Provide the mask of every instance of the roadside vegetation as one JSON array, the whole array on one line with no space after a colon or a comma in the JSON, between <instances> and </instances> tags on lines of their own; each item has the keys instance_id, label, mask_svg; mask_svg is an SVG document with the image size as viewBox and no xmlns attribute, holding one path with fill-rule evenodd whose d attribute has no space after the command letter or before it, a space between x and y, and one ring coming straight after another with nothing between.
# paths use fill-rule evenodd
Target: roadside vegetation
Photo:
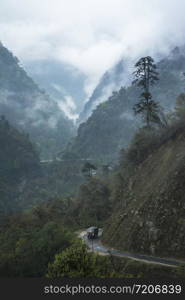
<instances>
[{"instance_id":1,"label":"roadside vegetation","mask_svg":"<svg viewBox=\"0 0 185 300\"><path fill-rule=\"evenodd\" d=\"M41 168L38 154L27 136L18 132L2 117L0 121L0 137L2 144L7 145L5 149L1 148L0 157L3 162L0 177L1 181L0 212L2 216L0 228L0 277L46 277L51 278L76 277L144 277L153 276L171 278L184 277L184 266L173 268L152 265L109 256L101 256L90 252L82 242L77 239L76 231L92 225L105 228L104 241L117 246L121 249L125 247L141 252L159 254L159 248L163 254L175 252L179 257L183 255L184 231L184 212L180 200L184 194L182 185L179 189L179 184L183 183L184 174L181 169L183 158L174 168L177 173L175 178L167 175L172 163L182 147L179 141L185 134L185 94L180 94L177 99L174 111L164 114L163 109L151 93L151 86L159 80L153 58L147 57L137 61L134 85L142 91L137 103L133 107L135 114L141 117L143 123L137 131L128 146L121 149L119 163L113 166L101 160L96 164L90 162L78 163L73 161L75 153L69 154L67 163L60 170L60 163L56 161L49 166ZM29 197L23 193L21 198L13 196L23 190L25 185L38 180L38 173L43 180L42 173L44 169L47 174L46 178L37 185L29 187ZM160 189L159 193L154 183L152 175L156 169L160 171L160 182L164 179L170 183L165 190ZM158 152L163 154L164 161L170 162L170 166L163 168L163 164L159 164ZM174 230L168 232L169 224L175 225L179 232L179 236ZM128 243L126 233L130 225L130 239ZM81 136L85 135L84 124L80 128ZM35 200L26 205L26 199L33 199L34 194ZM169 244L174 236L177 236L170 249ZM105 114L105 122L109 127L109 118ZM104 103L98 108L103 110L108 104ZM148 182L147 196L142 193L147 186ZM122 87L120 94L125 95L125 91ZM108 141L103 147L104 152L108 145ZM110 100L113 104L115 93ZM134 179L142 184L136 185ZM98 140L98 147L102 144ZM94 136L97 129L95 125ZM111 151L114 147L113 140ZM78 145L80 150L83 145ZM93 152L97 145L94 145ZM91 117L88 122L92 122Z\"/></svg>"}]
</instances>

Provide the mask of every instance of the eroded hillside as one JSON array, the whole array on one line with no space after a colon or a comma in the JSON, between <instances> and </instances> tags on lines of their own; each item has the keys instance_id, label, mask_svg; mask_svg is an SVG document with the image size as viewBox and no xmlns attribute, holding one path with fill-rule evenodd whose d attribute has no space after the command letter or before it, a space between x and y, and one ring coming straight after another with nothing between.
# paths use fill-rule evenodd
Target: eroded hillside
<instances>
[{"instance_id":1,"label":"eroded hillside","mask_svg":"<svg viewBox=\"0 0 185 300\"><path fill-rule=\"evenodd\" d=\"M147 157L145 161L138 166L134 174L128 180L124 187L120 203L116 208L112 216L108 221L105 229L103 238L105 243L114 247L128 251L139 253L143 253L160 256L166 256L171 257L184 258L185 238L185 150L185 129L179 128L168 138L164 144Z\"/></svg>"}]
</instances>

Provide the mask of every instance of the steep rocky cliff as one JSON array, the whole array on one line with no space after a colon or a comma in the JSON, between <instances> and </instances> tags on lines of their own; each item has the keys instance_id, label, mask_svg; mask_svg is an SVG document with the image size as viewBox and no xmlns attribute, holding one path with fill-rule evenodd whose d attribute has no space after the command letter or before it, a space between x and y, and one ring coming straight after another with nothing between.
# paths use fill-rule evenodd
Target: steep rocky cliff
<instances>
[{"instance_id":1,"label":"steep rocky cliff","mask_svg":"<svg viewBox=\"0 0 185 300\"><path fill-rule=\"evenodd\" d=\"M168 257L185 258L185 184L185 129L179 128L156 150L146 158L146 160L139 165L132 176L131 175L123 188L121 200L117 206L112 216L108 221L105 227L103 238L105 243L114 247L128 251Z\"/></svg>"}]
</instances>

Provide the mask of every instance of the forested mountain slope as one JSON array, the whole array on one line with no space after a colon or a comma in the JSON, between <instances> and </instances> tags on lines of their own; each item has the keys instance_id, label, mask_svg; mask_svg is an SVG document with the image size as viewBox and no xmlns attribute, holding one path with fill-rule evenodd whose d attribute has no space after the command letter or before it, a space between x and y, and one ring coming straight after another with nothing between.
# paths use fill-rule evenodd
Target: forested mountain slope
<instances>
[{"instance_id":1,"label":"forested mountain slope","mask_svg":"<svg viewBox=\"0 0 185 300\"><path fill-rule=\"evenodd\" d=\"M133 106L135 98L133 92L138 93L135 89L130 89L130 94L133 94L133 97L129 98L127 89L121 88L118 92L114 92L112 96L106 102L99 104L87 121L84 123L80 124L77 136L66 149L67 152L71 151L75 155L85 158L89 158L97 161L101 161L105 163L110 163L116 160L120 151L123 147L127 147L136 129L139 125L139 121L133 114L131 107Z\"/></svg>"},{"instance_id":2,"label":"forested mountain slope","mask_svg":"<svg viewBox=\"0 0 185 300\"><path fill-rule=\"evenodd\" d=\"M173 107L174 102L172 101L177 97L179 93L184 92L185 88L185 82L183 74L185 70L185 46L184 46L174 48L167 56L162 55L161 58L157 57L157 68L160 76L160 80L158 84L152 89L152 93L155 99L161 103L168 110ZM133 71L134 61L131 61L126 58L121 59L112 69L107 71L100 80L99 84L95 88L89 100L86 104L80 116L79 122L84 122L91 114L97 105L107 100L108 98L114 90L119 90L121 86L129 86L131 83L133 78L132 73ZM137 97L137 93L133 91L128 90L127 95L132 106L132 102L137 100L131 98L133 97Z\"/></svg>"},{"instance_id":3,"label":"forested mountain slope","mask_svg":"<svg viewBox=\"0 0 185 300\"><path fill-rule=\"evenodd\" d=\"M35 146L30 140L27 134L22 133L10 125L10 124L3 116L0 119L0 198L0 218L12 214L19 213L22 211L27 210L42 203L64 196L68 197L75 194L80 184L84 182L83 174L81 172L83 162L60 162L56 160L47 163L40 163L40 158Z\"/></svg>"},{"instance_id":4,"label":"forested mountain slope","mask_svg":"<svg viewBox=\"0 0 185 300\"><path fill-rule=\"evenodd\" d=\"M91 114L94 109L95 109L97 105L107 100L111 94L113 90L118 90L121 86L121 85L125 86L126 82L127 84L129 80L128 73L128 65L125 60L121 60L110 70L109 70L103 75L98 84L93 91L91 96L85 105L79 117L79 122L85 122Z\"/></svg>"},{"instance_id":5,"label":"forested mountain slope","mask_svg":"<svg viewBox=\"0 0 185 300\"><path fill-rule=\"evenodd\" d=\"M39 175L41 171L39 161L39 157L27 135L21 133L10 125L6 119L2 118L0 120L0 180L0 215L5 215L14 212L20 208L19 206L18 199L20 193L21 183L27 180L30 180Z\"/></svg>"},{"instance_id":6,"label":"forested mountain slope","mask_svg":"<svg viewBox=\"0 0 185 300\"><path fill-rule=\"evenodd\" d=\"M25 131L30 134L31 138L36 144L41 153L42 157L51 157L63 148L69 140L74 134L73 123L66 118L55 101L50 98L45 92L40 89L24 70L16 57L1 44L0 45L0 109L1 115L3 115L17 128Z\"/></svg>"},{"instance_id":7,"label":"forested mountain slope","mask_svg":"<svg viewBox=\"0 0 185 300\"><path fill-rule=\"evenodd\" d=\"M71 152L75 153L82 157L86 157L94 159L98 158L109 163L113 160L117 159L119 154L120 149L127 147L137 128L142 126L141 118L136 118L133 111L133 107L140 97L140 89L132 85L126 88L122 88L117 92L113 92L112 96L106 101L98 105L93 111L91 116L83 123L79 126L78 133L71 146ZM164 112L168 112L174 109L176 97L185 90L185 78L183 74L185 69L185 48L175 48L170 55L157 64L157 70L159 74L159 80L157 84L151 88L153 100L159 102ZM119 71L119 77L121 76Z\"/></svg>"}]
</instances>

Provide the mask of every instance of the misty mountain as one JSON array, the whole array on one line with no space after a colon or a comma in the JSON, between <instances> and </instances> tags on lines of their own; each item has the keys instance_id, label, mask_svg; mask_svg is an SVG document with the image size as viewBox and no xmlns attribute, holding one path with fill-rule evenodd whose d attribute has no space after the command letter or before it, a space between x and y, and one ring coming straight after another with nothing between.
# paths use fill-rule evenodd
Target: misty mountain
<instances>
[{"instance_id":1,"label":"misty mountain","mask_svg":"<svg viewBox=\"0 0 185 300\"><path fill-rule=\"evenodd\" d=\"M40 60L28 62L25 63L25 67L28 72L31 76L39 85L42 88L57 102L60 107L69 118L77 117L80 112L82 111L86 95L84 91L84 84L86 77L78 70L72 66L61 62L62 61L45 59L46 60Z\"/></svg>"},{"instance_id":2,"label":"misty mountain","mask_svg":"<svg viewBox=\"0 0 185 300\"><path fill-rule=\"evenodd\" d=\"M182 74L185 69L185 46L181 47L177 47L168 55L162 59L157 61L157 67L160 74L160 80L158 85L153 88L152 92L157 101L161 102L167 110L173 107L174 99L178 96L179 92L183 92L185 88L185 82L184 77ZM85 106L84 109L80 115L79 122L84 122L90 115L99 103L105 102L114 90L119 90L121 86L126 86L130 85L133 78L132 74L134 62L125 59L121 59L112 69L107 71L103 76Z\"/></svg>"},{"instance_id":3,"label":"misty mountain","mask_svg":"<svg viewBox=\"0 0 185 300\"><path fill-rule=\"evenodd\" d=\"M134 116L133 109L133 105L138 101L141 92L140 89L134 86L129 86L125 88L121 88L118 92L114 92L108 99L100 104L93 110L91 115L86 122L80 124L77 137L75 138L70 147L71 152L83 157L102 160L105 162L110 162L118 157L120 149L127 147L137 128L142 125L141 119ZM164 113L173 109L177 96L185 91L185 78L183 74L185 67L185 47L180 48L176 48L165 58L157 63L160 81L151 90L154 100L159 102L164 109ZM94 96L103 94L103 90L111 81L111 76L107 75L103 77L102 83L98 86L90 100L86 105L83 116L85 117L85 113L89 113L98 98ZM116 67L117 71L117 82L121 83L121 73L123 70L123 66L121 63L120 68ZM125 75L123 74L123 80Z\"/></svg>"},{"instance_id":4,"label":"misty mountain","mask_svg":"<svg viewBox=\"0 0 185 300\"><path fill-rule=\"evenodd\" d=\"M83 110L80 115L78 122L80 123L85 121L90 115L97 105L107 100L112 93L112 91L117 90L122 86L124 86L128 84L129 80L129 65L128 61L124 60L121 60L111 69L105 72L105 74L103 75L88 101L85 105Z\"/></svg>"},{"instance_id":5,"label":"misty mountain","mask_svg":"<svg viewBox=\"0 0 185 300\"><path fill-rule=\"evenodd\" d=\"M129 89L122 88L117 92L113 92L112 96L106 101L98 105L86 122L80 124L77 137L75 137L67 147L66 152L78 157L92 159L100 162L107 163L111 163L116 160L120 151L123 147L127 147L134 133L139 125L139 120L134 118L133 114L131 110L131 105L130 98L133 104L135 99L134 95L137 93L136 89L128 88Z\"/></svg>"},{"instance_id":6,"label":"misty mountain","mask_svg":"<svg viewBox=\"0 0 185 300\"><path fill-rule=\"evenodd\" d=\"M59 107L56 101L55 101L46 94L44 90L41 90L37 84L27 74L19 62L19 60L8 50L0 43L0 114L5 116L15 127L30 134L31 139L35 142L40 152L42 157L50 157L54 155L63 148L74 134L74 128L73 124L64 114Z\"/></svg>"}]
</instances>

